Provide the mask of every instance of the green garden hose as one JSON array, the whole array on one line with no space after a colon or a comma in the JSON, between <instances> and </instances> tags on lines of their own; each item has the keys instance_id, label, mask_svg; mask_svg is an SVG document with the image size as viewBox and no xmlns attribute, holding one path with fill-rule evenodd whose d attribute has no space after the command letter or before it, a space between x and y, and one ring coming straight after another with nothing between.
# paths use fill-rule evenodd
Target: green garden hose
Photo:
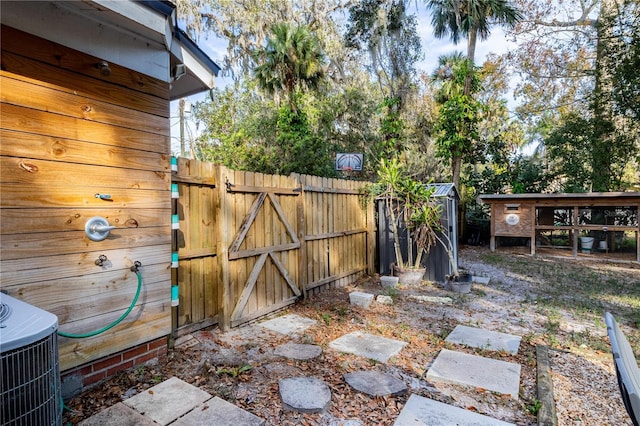
<instances>
[{"instance_id":1,"label":"green garden hose","mask_svg":"<svg viewBox=\"0 0 640 426\"><path fill-rule=\"evenodd\" d=\"M136 273L138 280L138 284L136 293L129 307L118 319L111 323L106 326L94 331L86 333L78 334L73 334L60 331L57 331L57 334L63 337L72 338L86 338L98 335L114 327L127 317L130 312L132 311L136 304L142 289L142 278L141 274L138 269L141 263L136 261L134 265L131 270Z\"/></svg>"}]
</instances>

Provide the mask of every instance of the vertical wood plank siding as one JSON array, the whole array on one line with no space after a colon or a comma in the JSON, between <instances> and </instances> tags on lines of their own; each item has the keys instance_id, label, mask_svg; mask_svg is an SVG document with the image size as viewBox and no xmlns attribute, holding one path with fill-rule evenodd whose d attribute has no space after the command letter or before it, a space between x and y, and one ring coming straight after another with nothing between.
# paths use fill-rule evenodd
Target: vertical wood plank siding
<instances>
[{"instance_id":1,"label":"vertical wood plank siding","mask_svg":"<svg viewBox=\"0 0 640 426\"><path fill-rule=\"evenodd\" d=\"M178 273L180 304L178 308L178 335L216 323L226 327L232 327L255 319L293 303L305 294L313 295L332 285L346 285L364 274L373 272L373 208L360 202L359 190L365 183L301 175L277 176L231 170L224 167L181 158L173 180L179 184L178 211L180 215L180 228L178 240L179 266Z\"/></svg>"},{"instance_id":2,"label":"vertical wood plank siding","mask_svg":"<svg viewBox=\"0 0 640 426\"><path fill-rule=\"evenodd\" d=\"M0 80L0 204L0 279L3 291L57 315L61 330L72 333L82 333L96 330L117 319L128 307L136 291L137 279L130 266L140 260L144 286L136 307L124 321L106 333L87 339L59 338L61 367L63 371L167 335L171 330L169 259L171 250L169 140L169 88L167 84L114 65L110 76L102 76L95 66L99 59L3 26ZM84 232L85 223L93 216L103 216L116 227L105 241L89 241ZM109 261L101 267L94 262L103 253ZM111 202L96 198L98 193L111 195Z\"/></svg>"}]
</instances>

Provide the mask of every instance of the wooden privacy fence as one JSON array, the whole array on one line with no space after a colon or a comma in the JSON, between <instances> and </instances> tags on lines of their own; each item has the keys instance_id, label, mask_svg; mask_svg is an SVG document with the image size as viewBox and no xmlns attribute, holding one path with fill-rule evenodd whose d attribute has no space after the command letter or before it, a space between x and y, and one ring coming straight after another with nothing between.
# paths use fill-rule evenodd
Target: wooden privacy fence
<instances>
[{"instance_id":1,"label":"wooden privacy fence","mask_svg":"<svg viewBox=\"0 0 640 426\"><path fill-rule=\"evenodd\" d=\"M178 252L179 264L171 275L179 289L179 301L173 327L180 334L218 323L224 328L234 327L288 306L301 297L321 291L331 285L346 285L365 273L373 273L375 243L373 205L362 206L358 190L366 183L301 175L281 176L231 170L222 166L181 158L171 180L178 185L179 197L174 204L174 214L178 215L180 227L174 234L174 250Z\"/></svg>"}]
</instances>

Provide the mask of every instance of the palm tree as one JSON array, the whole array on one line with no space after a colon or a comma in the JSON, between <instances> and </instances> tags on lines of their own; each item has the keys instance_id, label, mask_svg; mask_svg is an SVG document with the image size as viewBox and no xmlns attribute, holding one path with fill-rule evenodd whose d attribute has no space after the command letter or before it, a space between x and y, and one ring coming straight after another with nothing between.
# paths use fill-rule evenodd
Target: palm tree
<instances>
[{"instance_id":1,"label":"palm tree","mask_svg":"<svg viewBox=\"0 0 640 426\"><path fill-rule=\"evenodd\" d=\"M494 23L509 26L515 25L522 17L518 10L511 6L507 0L427 0L427 6L432 12L432 24L434 28L434 34L438 39L450 35L452 41L457 44L462 36L467 36L467 57L473 64L477 39L479 35L481 40L486 40L490 34L490 28Z\"/></svg>"},{"instance_id":2,"label":"palm tree","mask_svg":"<svg viewBox=\"0 0 640 426\"><path fill-rule=\"evenodd\" d=\"M265 48L257 52L258 61L263 63L254 69L254 75L260 87L268 93L274 95L282 94L289 102L293 111L297 110L295 106L294 95L297 91L307 89L316 89L324 77L323 62L324 58L317 38L313 36L306 26L293 26L287 23L282 23L272 26L272 36L268 38Z\"/></svg>"}]
</instances>

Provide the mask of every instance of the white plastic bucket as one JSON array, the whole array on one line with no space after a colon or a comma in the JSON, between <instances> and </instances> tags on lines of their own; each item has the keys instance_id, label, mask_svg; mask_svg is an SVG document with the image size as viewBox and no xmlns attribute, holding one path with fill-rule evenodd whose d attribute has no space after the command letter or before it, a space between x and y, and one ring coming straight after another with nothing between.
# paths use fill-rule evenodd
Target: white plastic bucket
<instances>
[{"instance_id":1,"label":"white plastic bucket","mask_svg":"<svg viewBox=\"0 0 640 426\"><path fill-rule=\"evenodd\" d=\"M590 253L593 247L593 244L595 240L595 238L591 237L580 237L581 244L581 248L583 253Z\"/></svg>"}]
</instances>

